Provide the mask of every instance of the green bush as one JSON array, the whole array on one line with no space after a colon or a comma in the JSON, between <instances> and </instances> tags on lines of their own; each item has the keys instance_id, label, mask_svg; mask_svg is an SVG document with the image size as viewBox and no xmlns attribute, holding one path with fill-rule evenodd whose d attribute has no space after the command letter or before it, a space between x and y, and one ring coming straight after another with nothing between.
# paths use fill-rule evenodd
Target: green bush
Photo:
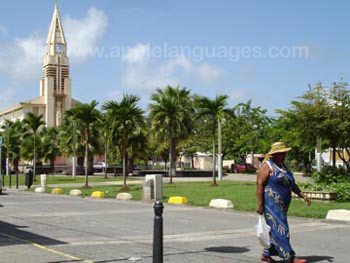
<instances>
[{"instance_id":1,"label":"green bush","mask_svg":"<svg viewBox=\"0 0 350 263\"><path fill-rule=\"evenodd\" d=\"M345 169L341 167L337 168L334 168L330 166L324 166L321 172L314 172L312 176L313 176L314 181L317 183L331 184L332 183L345 183L350 182L350 178L349 174Z\"/></svg>"}]
</instances>

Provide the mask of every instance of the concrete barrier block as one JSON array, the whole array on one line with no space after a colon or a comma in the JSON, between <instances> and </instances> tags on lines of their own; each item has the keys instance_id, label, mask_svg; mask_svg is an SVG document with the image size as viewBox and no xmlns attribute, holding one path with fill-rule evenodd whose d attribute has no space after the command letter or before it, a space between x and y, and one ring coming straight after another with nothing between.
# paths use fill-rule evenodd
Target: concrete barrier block
<instances>
[{"instance_id":1,"label":"concrete barrier block","mask_svg":"<svg viewBox=\"0 0 350 263\"><path fill-rule=\"evenodd\" d=\"M78 189L74 189L70 191L69 195L74 196L81 196L82 195L82 191Z\"/></svg>"},{"instance_id":2,"label":"concrete barrier block","mask_svg":"<svg viewBox=\"0 0 350 263\"><path fill-rule=\"evenodd\" d=\"M64 190L61 188L54 188L53 190L52 188L51 194L59 194L60 195L64 194Z\"/></svg>"},{"instance_id":3,"label":"concrete barrier block","mask_svg":"<svg viewBox=\"0 0 350 263\"><path fill-rule=\"evenodd\" d=\"M117 200L128 201L132 200L132 195L129 193L121 193L117 194L116 198Z\"/></svg>"},{"instance_id":4,"label":"concrete barrier block","mask_svg":"<svg viewBox=\"0 0 350 263\"><path fill-rule=\"evenodd\" d=\"M327 215L326 218L326 219L331 220L350 221L350 210L340 209L336 210L329 210Z\"/></svg>"},{"instance_id":5,"label":"concrete barrier block","mask_svg":"<svg viewBox=\"0 0 350 263\"><path fill-rule=\"evenodd\" d=\"M171 204L187 204L188 202L187 198L186 197L176 196L175 197L171 197L168 199L168 203Z\"/></svg>"},{"instance_id":6,"label":"concrete barrier block","mask_svg":"<svg viewBox=\"0 0 350 263\"><path fill-rule=\"evenodd\" d=\"M104 198L105 197L105 193L101 191L95 191L97 192L93 192L91 195L92 198Z\"/></svg>"},{"instance_id":7,"label":"concrete barrier block","mask_svg":"<svg viewBox=\"0 0 350 263\"><path fill-rule=\"evenodd\" d=\"M39 188L35 188L35 193L45 193L45 189L41 187L37 187Z\"/></svg>"},{"instance_id":8,"label":"concrete barrier block","mask_svg":"<svg viewBox=\"0 0 350 263\"><path fill-rule=\"evenodd\" d=\"M210 202L209 207L217 208L222 209L232 209L234 206L232 202L233 201L222 199L212 199Z\"/></svg>"}]
</instances>

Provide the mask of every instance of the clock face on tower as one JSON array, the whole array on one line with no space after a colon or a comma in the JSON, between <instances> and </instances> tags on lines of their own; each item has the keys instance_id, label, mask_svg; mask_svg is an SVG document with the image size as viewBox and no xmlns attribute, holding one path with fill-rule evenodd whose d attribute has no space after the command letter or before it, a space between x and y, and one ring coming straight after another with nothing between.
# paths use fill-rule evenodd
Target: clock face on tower
<instances>
[{"instance_id":1,"label":"clock face on tower","mask_svg":"<svg viewBox=\"0 0 350 263\"><path fill-rule=\"evenodd\" d=\"M62 44L57 44L56 43L55 48L56 53L61 54L63 53L64 49L64 45Z\"/></svg>"}]
</instances>

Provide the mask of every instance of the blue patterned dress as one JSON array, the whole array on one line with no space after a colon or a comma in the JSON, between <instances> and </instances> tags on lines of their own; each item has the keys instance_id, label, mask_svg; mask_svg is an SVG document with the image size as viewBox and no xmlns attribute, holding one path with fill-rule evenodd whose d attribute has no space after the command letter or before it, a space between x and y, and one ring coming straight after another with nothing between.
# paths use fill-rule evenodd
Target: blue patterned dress
<instances>
[{"instance_id":1,"label":"blue patterned dress","mask_svg":"<svg viewBox=\"0 0 350 263\"><path fill-rule=\"evenodd\" d=\"M266 256L279 256L284 259L294 258L295 254L290 244L290 236L289 227L287 219L287 214L291 199L291 190L295 184L295 180L292 173L286 169L283 169L277 166L272 160L268 160L267 163L270 167L272 171L267 184L264 190L264 211L266 222L271 228L270 236L271 240L271 246L269 249L265 249L263 253Z\"/></svg>"}]
</instances>

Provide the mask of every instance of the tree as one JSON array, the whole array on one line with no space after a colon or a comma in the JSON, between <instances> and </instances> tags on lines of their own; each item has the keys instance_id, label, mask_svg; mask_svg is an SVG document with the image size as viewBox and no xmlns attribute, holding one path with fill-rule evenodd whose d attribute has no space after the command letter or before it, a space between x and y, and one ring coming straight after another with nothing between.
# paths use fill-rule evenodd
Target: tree
<instances>
[{"instance_id":1,"label":"tree","mask_svg":"<svg viewBox=\"0 0 350 263\"><path fill-rule=\"evenodd\" d=\"M336 166L336 156L343 160L344 164L350 169L350 162L347 156L350 151L350 141L349 137L350 119L350 91L347 83L341 82L335 83L331 87L327 87L320 83L313 87L309 86L309 90L297 101L292 101L292 107L286 111L278 111L284 119L284 122L290 123L296 129L292 129L301 145L299 147L303 144L307 147L308 151L312 152L316 145L317 137L321 140L324 147L332 149L333 168ZM310 160L307 165L310 166Z\"/></svg>"},{"instance_id":2,"label":"tree","mask_svg":"<svg viewBox=\"0 0 350 263\"><path fill-rule=\"evenodd\" d=\"M193 104L190 95L190 91L185 88L181 89L177 87L168 86L164 89L157 89L151 98L152 102L149 106L151 123L152 127L151 129L156 138L162 142L168 141L169 149L169 159L170 163L169 172L170 184L173 183L172 177L176 175L176 146L178 142L187 138L191 134L193 125Z\"/></svg>"},{"instance_id":3,"label":"tree","mask_svg":"<svg viewBox=\"0 0 350 263\"><path fill-rule=\"evenodd\" d=\"M42 120L43 116L44 115L36 115L33 113L30 112L25 115L24 122L32 133L34 138L33 143L33 171L34 178L35 180L36 172L36 164L37 158L36 154L37 136L38 129L43 125L45 125L45 122Z\"/></svg>"},{"instance_id":4,"label":"tree","mask_svg":"<svg viewBox=\"0 0 350 263\"><path fill-rule=\"evenodd\" d=\"M3 140L3 145L5 146L6 152L3 152L3 155L7 155L8 156L10 161L12 160L13 167L14 171L18 172L18 166L20 158L20 154L21 146L23 139L26 137L27 131L25 127L23 122L19 120L14 121L6 120L5 121L1 128L3 130L2 134Z\"/></svg>"},{"instance_id":5,"label":"tree","mask_svg":"<svg viewBox=\"0 0 350 263\"><path fill-rule=\"evenodd\" d=\"M268 131L271 123L271 120L266 115L267 110L260 107L253 107L251 99L246 103L241 103L237 104L234 108L236 118L232 121L235 122L235 130L231 129L231 138L234 132L235 147L232 147L232 150L238 150L240 155L244 157L244 161L248 152L254 157L254 153L261 152L265 153L270 147L271 143L268 139L269 135L267 131Z\"/></svg>"},{"instance_id":6,"label":"tree","mask_svg":"<svg viewBox=\"0 0 350 263\"><path fill-rule=\"evenodd\" d=\"M96 124L100 116L100 112L95 108L98 104L94 99L91 103L87 104L79 104L74 107L66 112L66 117L71 119L76 122L78 126L83 132L81 135L81 140L85 147L85 188L89 188L88 181L88 170L90 162L89 161L89 146L93 144L95 140L91 140L92 134L96 132Z\"/></svg>"},{"instance_id":7,"label":"tree","mask_svg":"<svg viewBox=\"0 0 350 263\"><path fill-rule=\"evenodd\" d=\"M216 129L218 121L222 121L225 115L233 116L233 113L231 109L226 108L228 96L224 95L218 95L215 99L211 99L206 97L197 96L195 102L197 110L197 118L205 118L207 123L207 127L211 132L212 145L213 163L213 181L212 186L217 186L216 177L216 149L215 151L216 145Z\"/></svg>"},{"instance_id":8,"label":"tree","mask_svg":"<svg viewBox=\"0 0 350 263\"><path fill-rule=\"evenodd\" d=\"M58 142L61 153L66 157L71 157L73 156L77 158L77 171L84 171L84 163L85 149L82 136L83 136L82 125L78 125L78 120L73 119L73 117L69 117L65 116L63 120L63 124L59 127L58 131L59 133L58 138L59 138Z\"/></svg>"},{"instance_id":9,"label":"tree","mask_svg":"<svg viewBox=\"0 0 350 263\"><path fill-rule=\"evenodd\" d=\"M45 127L40 133L42 148L43 156L43 160L50 163L50 165L52 173L54 172L54 163L56 159L60 154L60 150L57 138L59 133L58 128L54 127L47 128Z\"/></svg>"},{"instance_id":10,"label":"tree","mask_svg":"<svg viewBox=\"0 0 350 263\"><path fill-rule=\"evenodd\" d=\"M135 133L140 127L144 126L145 122L144 113L137 104L140 99L138 96L132 95L128 95L124 94L123 98L120 102L116 101L109 101L104 104L102 108L106 113L110 121L111 125L111 130L118 136L120 145L120 151L122 155L123 161L123 191L128 191L127 185L128 167L129 152Z\"/></svg>"}]
</instances>

